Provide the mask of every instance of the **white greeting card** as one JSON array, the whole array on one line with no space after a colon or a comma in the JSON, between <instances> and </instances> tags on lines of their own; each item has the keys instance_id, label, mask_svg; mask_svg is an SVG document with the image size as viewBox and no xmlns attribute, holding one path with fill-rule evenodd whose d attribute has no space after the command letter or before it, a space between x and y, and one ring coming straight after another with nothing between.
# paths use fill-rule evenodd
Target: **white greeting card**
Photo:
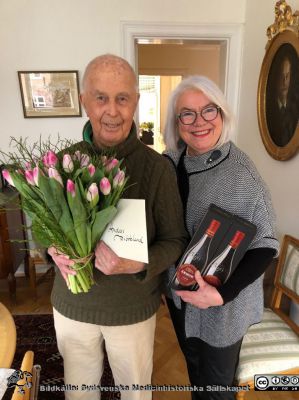
<instances>
[{"instance_id":1,"label":"white greeting card","mask_svg":"<svg viewBox=\"0 0 299 400\"><path fill-rule=\"evenodd\" d=\"M112 222L107 227L101 239L120 257L142 262L148 263L148 257L147 234L146 225L145 200L139 199L120 199L117 207L118 211Z\"/></svg>"}]
</instances>

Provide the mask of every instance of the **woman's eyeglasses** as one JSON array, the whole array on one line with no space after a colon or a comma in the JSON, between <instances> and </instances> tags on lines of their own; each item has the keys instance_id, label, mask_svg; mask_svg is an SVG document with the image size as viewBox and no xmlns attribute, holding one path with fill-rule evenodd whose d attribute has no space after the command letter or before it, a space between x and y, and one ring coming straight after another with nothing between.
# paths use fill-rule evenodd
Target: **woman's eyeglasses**
<instances>
[{"instance_id":1,"label":"woman's eyeglasses","mask_svg":"<svg viewBox=\"0 0 299 400\"><path fill-rule=\"evenodd\" d=\"M176 116L180 119L180 120L182 124L187 125L192 125L196 120L198 115L199 115L207 122L212 121L216 118L218 114L221 109L219 106L215 106L214 105L203 108L201 111L198 112L190 110L181 112L181 113Z\"/></svg>"}]
</instances>

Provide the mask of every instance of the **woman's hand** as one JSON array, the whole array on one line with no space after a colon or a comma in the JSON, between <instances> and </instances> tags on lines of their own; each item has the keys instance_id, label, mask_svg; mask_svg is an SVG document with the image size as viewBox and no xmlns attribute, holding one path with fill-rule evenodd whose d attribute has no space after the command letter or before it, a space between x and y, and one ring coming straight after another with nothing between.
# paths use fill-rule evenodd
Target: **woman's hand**
<instances>
[{"instance_id":1,"label":"woman's hand","mask_svg":"<svg viewBox=\"0 0 299 400\"><path fill-rule=\"evenodd\" d=\"M124 258L118 257L114 251L102 241L100 241L97 246L95 252L95 267L106 275L123 274L133 274L139 272L144 269L144 263Z\"/></svg>"},{"instance_id":2,"label":"woman's hand","mask_svg":"<svg viewBox=\"0 0 299 400\"><path fill-rule=\"evenodd\" d=\"M70 268L70 266L72 266L76 263L68 257L70 256L61 253L54 247L50 247L48 250L48 254L50 255L62 274L62 276L66 282L66 283L69 288L69 284L68 275L76 275L76 271Z\"/></svg>"},{"instance_id":3,"label":"woman's hand","mask_svg":"<svg viewBox=\"0 0 299 400\"><path fill-rule=\"evenodd\" d=\"M195 278L199 286L198 290L194 291L176 291L175 293L180 296L182 300L192 305L201 309L205 309L212 306L218 306L223 305L223 300L217 289L213 286L209 285L202 277L199 271L196 271Z\"/></svg>"}]
</instances>

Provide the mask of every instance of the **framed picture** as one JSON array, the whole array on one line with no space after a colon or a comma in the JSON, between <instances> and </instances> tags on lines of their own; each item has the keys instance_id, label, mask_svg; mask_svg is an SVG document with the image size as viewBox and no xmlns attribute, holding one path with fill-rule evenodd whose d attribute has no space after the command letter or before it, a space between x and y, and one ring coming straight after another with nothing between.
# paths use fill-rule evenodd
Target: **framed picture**
<instances>
[{"instance_id":1,"label":"framed picture","mask_svg":"<svg viewBox=\"0 0 299 400\"><path fill-rule=\"evenodd\" d=\"M298 60L299 52L299 41L298 34L291 30L285 30L276 35L272 40L267 48L261 69L258 88L258 121L262 139L266 149L273 158L279 160L286 160L294 156L299 147L299 126L298 122L299 112L299 64Z\"/></svg>"},{"instance_id":2,"label":"framed picture","mask_svg":"<svg viewBox=\"0 0 299 400\"><path fill-rule=\"evenodd\" d=\"M79 97L79 86L78 71L18 71L18 75L20 87L24 117L29 118L54 117L79 117L82 115Z\"/></svg>"}]
</instances>

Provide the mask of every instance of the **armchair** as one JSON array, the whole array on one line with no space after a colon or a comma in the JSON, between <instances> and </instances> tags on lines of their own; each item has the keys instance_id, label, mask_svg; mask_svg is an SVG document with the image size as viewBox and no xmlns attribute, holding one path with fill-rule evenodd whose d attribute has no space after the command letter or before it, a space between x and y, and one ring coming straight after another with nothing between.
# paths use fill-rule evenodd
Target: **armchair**
<instances>
[{"instance_id":1,"label":"armchair","mask_svg":"<svg viewBox=\"0 0 299 400\"><path fill-rule=\"evenodd\" d=\"M285 235L283 241L282 248L278 263L274 281L274 286L271 305L270 309L265 309L263 318L261 322L250 327L243 340L240 353L239 363L236 374L236 383L240 386L250 385L250 391L254 386L254 375L259 374L299 374L299 326L288 316L288 304L292 301L299 304L299 240L289 235ZM235 396L237 400L244 399L246 392L242 391Z\"/></svg>"}]
</instances>

